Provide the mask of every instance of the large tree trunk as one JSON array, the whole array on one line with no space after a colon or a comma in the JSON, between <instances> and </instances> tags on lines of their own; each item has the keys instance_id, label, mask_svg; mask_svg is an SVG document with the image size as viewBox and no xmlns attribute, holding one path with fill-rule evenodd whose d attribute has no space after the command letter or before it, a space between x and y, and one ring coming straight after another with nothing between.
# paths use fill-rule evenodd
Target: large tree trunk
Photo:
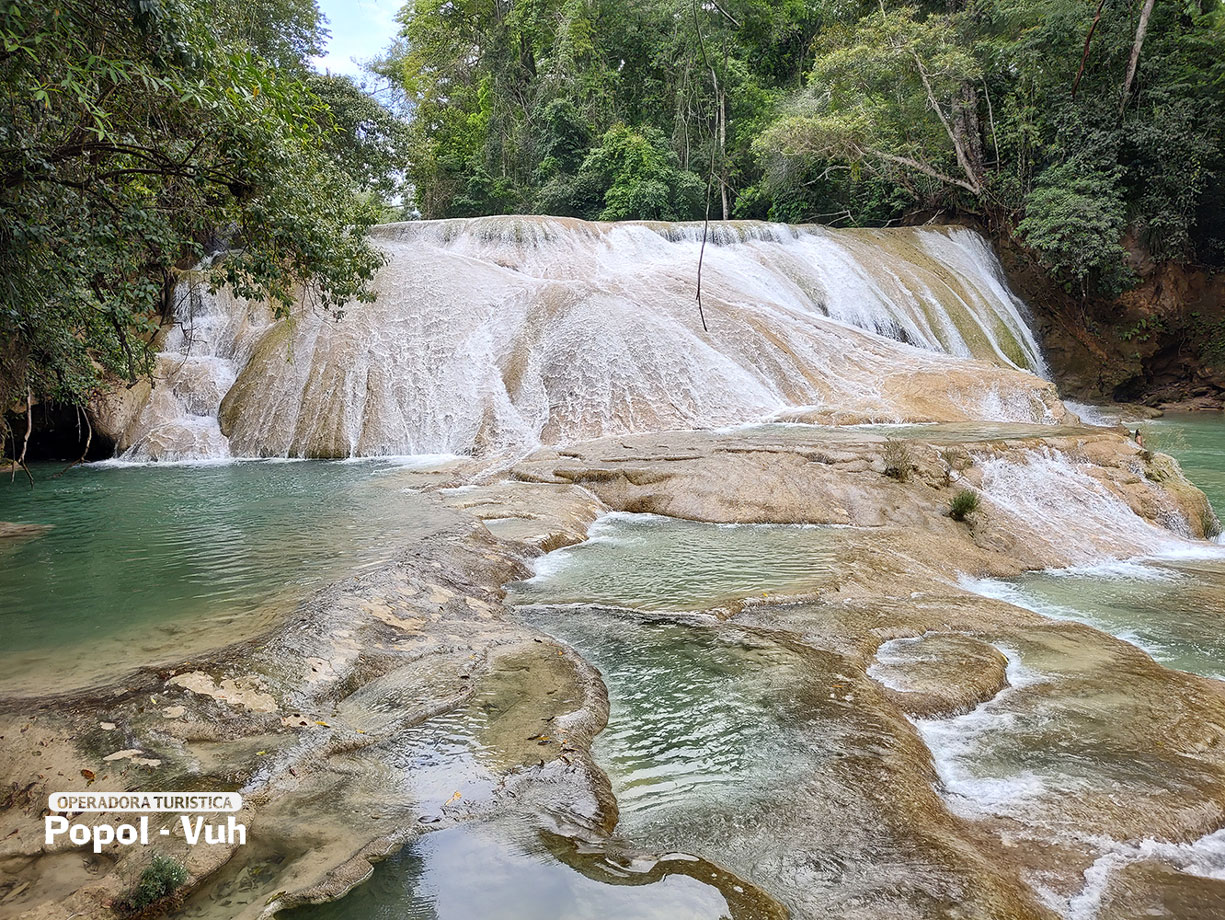
<instances>
[{"instance_id":1,"label":"large tree trunk","mask_svg":"<svg viewBox=\"0 0 1225 920\"><path fill-rule=\"evenodd\" d=\"M975 183L981 186L985 175L983 151L978 109L977 91L972 83L963 83L955 97L953 105L953 130L957 142L964 151L966 160Z\"/></svg>"},{"instance_id":2,"label":"large tree trunk","mask_svg":"<svg viewBox=\"0 0 1225 920\"><path fill-rule=\"evenodd\" d=\"M1122 90L1122 98L1120 111L1126 107L1137 68L1150 17L1154 6L1154 0L1145 0L1141 13Z\"/></svg>"}]
</instances>

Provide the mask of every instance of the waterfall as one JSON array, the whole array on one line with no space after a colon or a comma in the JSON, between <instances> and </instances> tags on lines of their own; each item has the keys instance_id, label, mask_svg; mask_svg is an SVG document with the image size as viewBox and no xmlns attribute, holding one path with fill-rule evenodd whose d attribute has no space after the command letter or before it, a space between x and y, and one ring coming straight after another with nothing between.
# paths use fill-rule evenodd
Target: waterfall
<instances>
[{"instance_id":1,"label":"waterfall","mask_svg":"<svg viewBox=\"0 0 1225 920\"><path fill-rule=\"evenodd\" d=\"M1010 291L988 244L977 233L958 227L846 230L750 222L713 224L705 251L701 293L710 331L701 329L694 295L702 224L632 223L604 224L545 217L499 217L384 225L372 233L388 262L375 279L376 303L350 305L340 320L302 300L290 320L273 321L267 309L226 294L183 296L176 332L166 336L157 386L124 445L131 460L239 456L363 456L429 453L491 454L633 431L723 426L781 415L831 423L949 420L1056 421L1063 415L1022 304Z\"/></svg>"},{"instance_id":2,"label":"waterfall","mask_svg":"<svg viewBox=\"0 0 1225 920\"><path fill-rule=\"evenodd\" d=\"M1050 554L1078 565L1092 565L1106 560L1153 554L1177 555L1204 552L1193 544L1191 531L1184 515L1158 485L1149 486L1149 500L1157 510L1158 526L1141 517L1126 501L1093 475L1089 465L1058 451L1033 450L1024 452L1022 463L997 457L982 461L982 493L993 513L1009 520L1009 530L1019 535L1031 547L1044 547Z\"/></svg>"},{"instance_id":3,"label":"waterfall","mask_svg":"<svg viewBox=\"0 0 1225 920\"><path fill-rule=\"evenodd\" d=\"M192 461L230 458L229 439L222 434L218 418L219 405L232 386L256 342L272 323L271 312L261 305L249 303L225 291L213 293L196 277L181 281L176 291L174 323L164 328L153 374L154 386L127 437L123 459L137 461L153 460Z\"/></svg>"}]
</instances>

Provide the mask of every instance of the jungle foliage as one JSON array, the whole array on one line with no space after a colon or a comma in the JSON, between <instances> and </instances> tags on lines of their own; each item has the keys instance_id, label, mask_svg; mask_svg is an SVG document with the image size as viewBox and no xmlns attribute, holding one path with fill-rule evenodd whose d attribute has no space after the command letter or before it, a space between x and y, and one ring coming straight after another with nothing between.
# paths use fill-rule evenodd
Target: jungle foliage
<instances>
[{"instance_id":1,"label":"jungle foliage","mask_svg":"<svg viewBox=\"0 0 1225 920\"><path fill-rule=\"evenodd\" d=\"M440 217L512 212L567 214L595 219L703 216L709 203L712 216L880 225L934 213L970 215L1025 242L1070 290L1114 292L1129 284L1121 243L1128 230L1156 259L1222 263L1225 250L1225 17L1219 0L950 0L914 4L860 0L412 0L400 12L401 34L376 69L402 88L412 118L409 169L423 216Z\"/></svg>"},{"instance_id":2,"label":"jungle foliage","mask_svg":"<svg viewBox=\"0 0 1225 920\"><path fill-rule=\"evenodd\" d=\"M135 380L150 368L154 335L169 313L180 272L203 265L211 281L286 309L302 290L326 309L367 298L379 257L365 237L372 222L411 213L430 218L501 213L547 213L595 219L752 218L871 226L961 214L1024 242L1069 290L1113 294L1131 283L1123 246L1127 239L1156 259L1225 265L1225 11L1220 0L947 0L905 4L883 0L408 0L387 52L372 68L398 95L394 114L346 78L316 74L308 64L327 35L314 0L0 0L0 407L29 398L81 404L105 378Z\"/></svg>"},{"instance_id":3,"label":"jungle foliage","mask_svg":"<svg viewBox=\"0 0 1225 920\"><path fill-rule=\"evenodd\" d=\"M364 234L394 196L403 125L349 81L311 73L307 64L325 36L315 0L0 0L0 407L31 399L80 404L107 377L134 381L151 367L153 335L169 311L179 272L203 264L212 285L230 284L243 296L265 298L284 311L303 287L326 309L366 298L379 258Z\"/></svg>"}]
</instances>

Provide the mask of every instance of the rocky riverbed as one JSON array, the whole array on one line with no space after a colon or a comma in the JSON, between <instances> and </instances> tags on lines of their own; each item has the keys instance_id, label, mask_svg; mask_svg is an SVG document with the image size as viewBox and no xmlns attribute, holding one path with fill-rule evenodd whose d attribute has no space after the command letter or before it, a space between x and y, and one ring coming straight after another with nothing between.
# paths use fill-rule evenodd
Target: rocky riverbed
<instances>
[{"instance_id":1,"label":"rocky riverbed","mask_svg":"<svg viewBox=\"0 0 1225 920\"><path fill-rule=\"evenodd\" d=\"M156 669L138 668L80 693L0 701L0 917L104 917L138 873L143 854L112 846L96 856L71 845L44 846L41 821L48 792L81 789L202 789L242 791L250 845L188 848L178 836L165 849L182 857L190 871L185 916L253 918L339 897L369 876L371 867L419 835L513 820L546 837L559 860L581 872L618 864L638 885L680 875L714 886L735 917L1036 917L1070 915L1111 848L1151 839L1188 847L1225 825L1225 685L1163 667L1133 646L1078 623L1055 621L959 587L960 576L999 577L1105 557L1196 545L1211 510L1171 460L1104 429L997 426L945 425L906 432L903 461L882 431L785 425L616 437L536 453L500 470L462 462L397 475L431 504L430 524L392 563L328 586L259 637ZM718 524L805 524L829 527L830 576L792 590L721 599L699 609L651 612L649 619L747 644L786 668L795 741L812 735L813 768L793 784L712 819L667 827L619 821L614 787L591 747L609 719L609 689L575 636L507 606L505 585L528 578L537 557L584 540L592 523L611 510ZM1184 918L1216 916L1225 888L1158 855L1133 861L1091 893L1103 919L1168 906ZM981 507L962 523L948 516L951 496L968 487L980 495ZM1022 773L1037 783L1023 803L991 792Z\"/></svg>"}]
</instances>

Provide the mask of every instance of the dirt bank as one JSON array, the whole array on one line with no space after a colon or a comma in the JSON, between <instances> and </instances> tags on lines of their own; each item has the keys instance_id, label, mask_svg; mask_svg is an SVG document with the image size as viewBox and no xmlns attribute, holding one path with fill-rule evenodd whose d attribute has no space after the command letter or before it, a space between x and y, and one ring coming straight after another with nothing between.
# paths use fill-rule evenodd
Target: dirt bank
<instances>
[{"instance_id":1,"label":"dirt bank","mask_svg":"<svg viewBox=\"0 0 1225 920\"><path fill-rule=\"evenodd\" d=\"M1220 408L1225 405L1225 273L1206 268L1165 263L1156 265L1139 244L1128 240L1128 263L1140 280L1134 288L1116 297L1087 296L1067 291L1047 273L1028 250L1011 240L995 235L996 248L1013 289L1030 305L1043 351L1063 396L1092 403L1135 402L1151 406L1181 406L1187 408Z\"/></svg>"}]
</instances>

